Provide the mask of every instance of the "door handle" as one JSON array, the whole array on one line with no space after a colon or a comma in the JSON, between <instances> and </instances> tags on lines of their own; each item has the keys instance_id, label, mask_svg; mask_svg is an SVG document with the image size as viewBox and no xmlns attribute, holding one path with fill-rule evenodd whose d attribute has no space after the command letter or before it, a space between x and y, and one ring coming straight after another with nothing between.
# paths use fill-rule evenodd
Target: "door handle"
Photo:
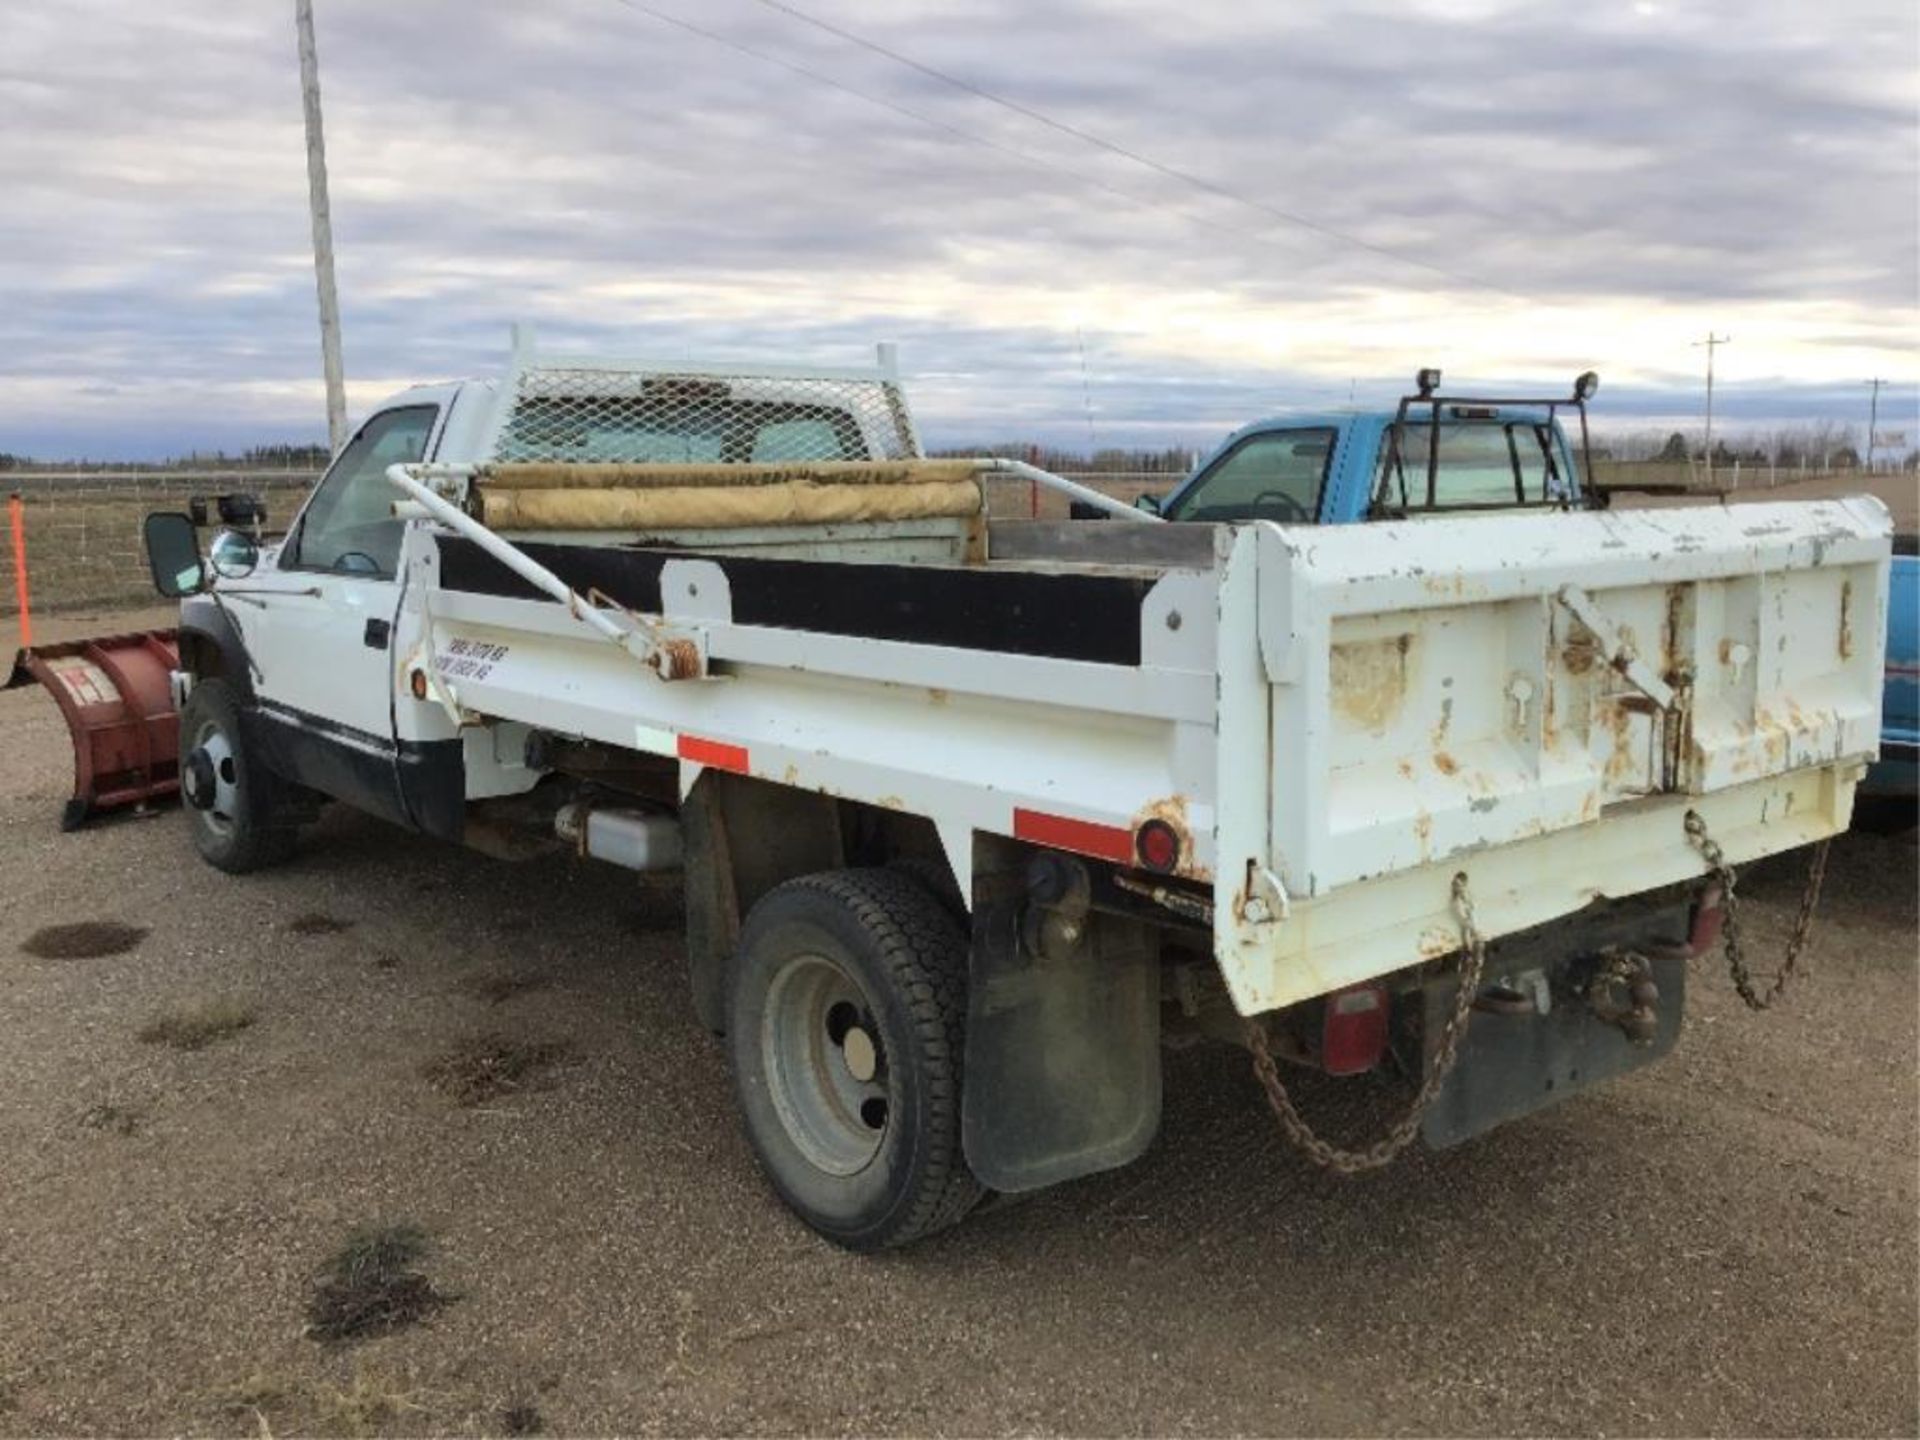
<instances>
[{"instance_id":1,"label":"door handle","mask_svg":"<svg viewBox=\"0 0 1920 1440\"><path fill-rule=\"evenodd\" d=\"M363 642L369 648L384 650L388 649L391 633L391 624L388 620L379 618L369 618L365 623L363 634Z\"/></svg>"}]
</instances>

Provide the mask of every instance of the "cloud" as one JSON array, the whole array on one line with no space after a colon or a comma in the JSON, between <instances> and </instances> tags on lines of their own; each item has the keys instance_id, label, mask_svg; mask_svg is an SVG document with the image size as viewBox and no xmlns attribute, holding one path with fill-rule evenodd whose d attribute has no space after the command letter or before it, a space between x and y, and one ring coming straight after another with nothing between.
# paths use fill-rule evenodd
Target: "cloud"
<instances>
[{"instance_id":1,"label":"cloud","mask_svg":"<svg viewBox=\"0 0 1920 1440\"><path fill-rule=\"evenodd\" d=\"M1406 5L1150 6L1135 0L868 6L817 0L822 18L1199 178L1198 186L1087 144L748 0L564 0L536 7L317 0L347 365L358 409L401 382L494 368L508 319L533 318L563 340L624 352L841 360L881 338L900 340L929 436L1065 438L1095 436L1209 438L1265 409L1392 396L1414 366L1553 388L1590 363L1608 375L1607 403L1639 416L1684 416L1697 400L1695 339L1712 325L1737 337L1721 357L1731 419L1821 418L1855 409L1869 374L1914 382L1920 176L1913 65L1920 23L1910 4L1759 2L1562 9L1471 0ZM322 431L301 123L290 17L276 6L77 0L9 10L0 31L0 450L129 455ZM716 34L711 40L644 14L649 6Z\"/></svg>"}]
</instances>

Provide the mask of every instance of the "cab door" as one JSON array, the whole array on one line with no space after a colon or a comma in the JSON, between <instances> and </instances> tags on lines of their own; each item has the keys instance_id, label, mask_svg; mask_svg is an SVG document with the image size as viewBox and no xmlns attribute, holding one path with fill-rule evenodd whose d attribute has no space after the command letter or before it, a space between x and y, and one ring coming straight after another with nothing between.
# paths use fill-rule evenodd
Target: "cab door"
<instances>
[{"instance_id":1,"label":"cab door","mask_svg":"<svg viewBox=\"0 0 1920 1440\"><path fill-rule=\"evenodd\" d=\"M253 664L254 720L263 753L274 770L309 787L399 823L414 823L402 796L393 719L396 661L392 638L400 600L398 561L405 523L391 514L396 492L384 477L388 466L424 458L440 407L422 403L387 409L373 415L330 465L273 562L230 590L228 608L241 628Z\"/></svg>"}]
</instances>

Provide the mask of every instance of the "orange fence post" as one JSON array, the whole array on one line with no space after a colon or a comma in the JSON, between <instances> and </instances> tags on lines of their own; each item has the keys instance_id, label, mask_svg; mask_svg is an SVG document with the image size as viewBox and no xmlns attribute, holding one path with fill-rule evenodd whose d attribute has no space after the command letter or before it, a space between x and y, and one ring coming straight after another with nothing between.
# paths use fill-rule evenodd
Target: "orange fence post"
<instances>
[{"instance_id":1,"label":"orange fence post","mask_svg":"<svg viewBox=\"0 0 1920 1440\"><path fill-rule=\"evenodd\" d=\"M24 528L24 508L21 494L16 491L11 494L9 501L9 513L20 641L21 649L32 648L31 615Z\"/></svg>"}]
</instances>

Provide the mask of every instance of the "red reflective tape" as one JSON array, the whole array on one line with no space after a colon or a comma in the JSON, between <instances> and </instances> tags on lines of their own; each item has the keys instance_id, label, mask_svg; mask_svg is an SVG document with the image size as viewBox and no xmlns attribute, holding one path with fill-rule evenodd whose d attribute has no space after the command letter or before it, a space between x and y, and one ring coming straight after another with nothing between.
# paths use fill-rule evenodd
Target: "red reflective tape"
<instances>
[{"instance_id":1,"label":"red reflective tape","mask_svg":"<svg viewBox=\"0 0 1920 1440\"><path fill-rule=\"evenodd\" d=\"M1016 808L1014 812L1014 835L1019 839L1089 855L1123 864L1132 864L1134 857L1134 842L1132 832L1125 828L1069 818L1036 811Z\"/></svg>"},{"instance_id":2,"label":"red reflective tape","mask_svg":"<svg viewBox=\"0 0 1920 1440\"><path fill-rule=\"evenodd\" d=\"M680 758L714 768L741 774L749 774L749 754L745 747L707 739L683 733L677 737L677 753Z\"/></svg>"}]
</instances>

